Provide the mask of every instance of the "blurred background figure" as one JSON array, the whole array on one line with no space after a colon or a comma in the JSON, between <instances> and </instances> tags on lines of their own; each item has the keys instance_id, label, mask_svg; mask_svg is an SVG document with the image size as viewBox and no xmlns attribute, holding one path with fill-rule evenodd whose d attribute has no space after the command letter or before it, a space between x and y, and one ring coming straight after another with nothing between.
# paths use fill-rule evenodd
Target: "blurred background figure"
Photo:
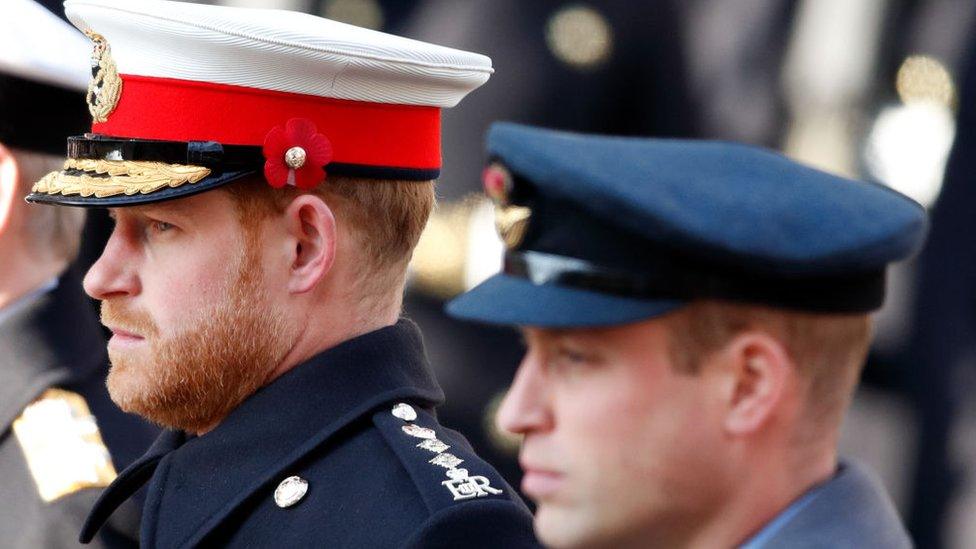
<instances>
[{"instance_id":1,"label":"blurred background figure","mask_svg":"<svg viewBox=\"0 0 976 549\"><path fill-rule=\"evenodd\" d=\"M947 165L942 191L932 210L933 222L926 252L919 258L917 290L912 305L916 321L907 355L910 362L907 369L909 393L918 411L918 436L911 510L912 526L919 540L932 540L932 547L948 541L943 532L945 524L971 525L974 511L973 445L976 440L976 424L973 420L972 391L976 350L976 217L976 190L971 175L976 172L976 33L971 31L962 73L956 135ZM974 543L973 532L970 528L969 537L955 537L959 546Z\"/></svg>"},{"instance_id":2,"label":"blurred background figure","mask_svg":"<svg viewBox=\"0 0 976 549\"><path fill-rule=\"evenodd\" d=\"M119 410L110 400L104 383L108 368L105 342L98 320L83 292L79 273L68 266L78 250L84 212L50 207L29 207L23 199L33 183L50 171L60 168L65 135L84 133L91 124L84 97L88 79L88 40L49 10L31 0L4 0L0 5L0 427L0 488L5 502L0 512L0 545L12 547L75 547L82 523L100 491L126 465L140 455L154 438L156 429ZM136 546L138 518L132 511L120 517L98 542L106 546Z\"/></svg>"},{"instance_id":3,"label":"blurred background figure","mask_svg":"<svg viewBox=\"0 0 976 549\"><path fill-rule=\"evenodd\" d=\"M888 304L876 317L877 336L863 383L844 430L842 450L878 469L922 548L976 546L976 489L967 473L976 461L976 408L971 395L976 369L974 303L976 250L968 225L974 203L964 177L972 160L969 115L976 91L959 88L971 43L975 5L971 0L722 0L579 1L449 0L206 0L227 5L292 9L489 55L497 68L491 83L469 97L469 108L445 113L443 123L452 140L444 143L445 162L437 189L442 202L414 256L412 285L405 303L407 314L422 326L435 369L449 398L441 419L464 432L480 452L517 486L520 479L513 452L519 442L494 428L494 409L509 385L523 350L514 331L460 324L441 313L443 301L497 271L502 246L495 238L491 206L470 194L480 192L483 134L492 120L507 120L576 131L630 135L727 139L774 148L822 169L889 185L934 208L931 244L918 260L899 265L890 275ZM90 217L80 265L101 250L108 218ZM944 168L958 127L959 135L947 175Z\"/></svg>"}]
</instances>

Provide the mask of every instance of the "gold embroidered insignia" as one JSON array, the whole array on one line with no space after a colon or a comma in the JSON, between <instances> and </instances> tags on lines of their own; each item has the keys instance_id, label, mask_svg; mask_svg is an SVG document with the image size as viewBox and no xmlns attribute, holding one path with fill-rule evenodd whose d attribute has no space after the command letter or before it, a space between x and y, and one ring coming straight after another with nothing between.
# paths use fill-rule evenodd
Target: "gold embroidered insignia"
<instances>
[{"instance_id":1,"label":"gold embroidered insignia","mask_svg":"<svg viewBox=\"0 0 976 549\"><path fill-rule=\"evenodd\" d=\"M211 173L210 169L204 167L145 161L126 161L83 159L68 159L63 166L65 171L50 172L33 186L32 192L53 195L79 195L86 197L104 198L119 195L149 194L165 187L174 188L189 183L197 183ZM67 173L68 170L81 173Z\"/></svg>"},{"instance_id":2,"label":"gold embroidered insignia","mask_svg":"<svg viewBox=\"0 0 976 549\"><path fill-rule=\"evenodd\" d=\"M51 502L85 488L98 488L108 486L117 476L108 451L102 439L96 423L83 397L75 393L58 389L49 389L25 409L19 418L14 421L13 430L20 445L40 496L44 502Z\"/></svg>"},{"instance_id":3,"label":"gold embroidered insignia","mask_svg":"<svg viewBox=\"0 0 976 549\"><path fill-rule=\"evenodd\" d=\"M86 31L86 35L93 41L94 47L91 59L92 71L92 77L87 91L86 98L89 110L95 123L105 122L118 104L122 90L122 82L108 44L104 37L91 31Z\"/></svg>"},{"instance_id":4,"label":"gold embroidered insignia","mask_svg":"<svg viewBox=\"0 0 976 549\"><path fill-rule=\"evenodd\" d=\"M495 207L495 220L496 228L507 248L512 249L517 248L524 238L532 212L528 207L512 205L509 196L513 187L513 181L510 172L502 165L495 163L487 167L483 173L483 184L486 194L493 200Z\"/></svg>"},{"instance_id":5,"label":"gold embroidered insignia","mask_svg":"<svg viewBox=\"0 0 976 549\"><path fill-rule=\"evenodd\" d=\"M531 211L528 207L514 206L504 206L500 207L496 206L496 227L504 242L508 249L515 249L523 240L528 226L528 222L531 216Z\"/></svg>"}]
</instances>

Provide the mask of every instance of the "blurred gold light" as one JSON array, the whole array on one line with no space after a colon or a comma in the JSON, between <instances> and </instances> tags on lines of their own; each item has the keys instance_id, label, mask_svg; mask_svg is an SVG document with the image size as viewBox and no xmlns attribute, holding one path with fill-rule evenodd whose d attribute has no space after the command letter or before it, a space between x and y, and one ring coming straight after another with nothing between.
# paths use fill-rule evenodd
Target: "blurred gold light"
<instances>
[{"instance_id":1,"label":"blurred gold light","mask_svg":"<svg viewBox=\"0 0 976 549\"><path fill-rule=\"evenodd\" d=\"M414 252L409 268L409 286L436 297L449 298L473 287L500 270L504 246L495 229L493 203L480 193L473 193L458 202L439 204L431 216Z\"/></svg>"},{"instance_id":2,"label":"blurred gold light","mask_svg":"<svg viewBox=\"0 0 976 549\"><path fill-rule=\"evenodd\" d=\"M322 15L326 18L369 29L381 29L384 23L384 16L382 8L376 0L328 0L322 10Z\"/></svg>"},{"instance_id":3,"label":"blurred gold light","mask_svg":"<svg viewBox=\"0 0 976 549\"><path fill-rule=\"evenodd\" d=\"M955 87L950 73L942 63L933 57L921 55L907 57L898 70L896 78L896 89L899 96L904 103L924 101L934 102L948 107L953 108L956 100Z\"/></svg>"},{"instance_id":4,"label":"blurred gold light","mask_svg":"<svg viewBox=\"0 0 976 549\"><path fill-rule=\"evenodd\" d=\"M591 7L581 4L562 8L551 17L547 25L546 36L549 47L556 58L565 63L580 69L591 69L604 62L608 59L612 50L613 39L611 26L604 16Z\"/></svg>"},{"instance_id":5,"label":"blurred gold light","mask_svg":"<svg viewBox=\"0 0 976 549\"><path fill-rule=\"evenodd\" d=\"M447 298L462 292L467 251L467 207L463 204L446 204L437 208L432 214L415 250L410 264L411 272L411 285L425 292L443 298Z\"/></svg>"}]
</instances>

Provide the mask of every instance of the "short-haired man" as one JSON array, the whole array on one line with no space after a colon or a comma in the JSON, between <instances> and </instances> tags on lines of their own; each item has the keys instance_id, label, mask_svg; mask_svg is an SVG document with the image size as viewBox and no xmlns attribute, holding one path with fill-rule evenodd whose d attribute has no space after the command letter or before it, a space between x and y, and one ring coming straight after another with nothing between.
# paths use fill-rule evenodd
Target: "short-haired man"
<instances>
[{"instance_id":1,"label":"short-haired man","mask_svg":"<svg viewBox=\"0 0 976 549\"><path fill-rule=\"evenodd\" d=\"M418 330L399 316L406 266L434 201L432 181L439 171L439 108L451 106L490 77L490 60L482 56L409 40L292 12L227 8L165 1L73 0L66 3L67 17L95 41L94 77L88 94L94 133L70 139L65 167L36 183L29 201L110 209L116 225L102 255L86 276L85 289L102 303L102 320L112 331L108 385L113 401L169 429L138 462L120 474L93 510L81 538L86 542L120 502L149 482L140 535L144 547L235 546L262 547L436 547L457 545L534 546L530 515L513 491L457 434L439 425L433 411L443 396L428 368Z\"/></svg>"},{"instance_id":2,"label":"short-haired man","mask_svg":"<svg viewBox=\"0 0 976 549\"><path fill-rule=\"evenodd\" d=\"M62 163L65 135L85 130L88 114L83 96L88 72L86 55L65 53L88 42L80 32L34 0L5 0L0 3L0 493L5 497L0 518L0 545L13 548L62 547L76 544L77 534L102 489L115 478L116 470L126 466L147 449L158 431L134 415L126 414L111 402L104 383L108 365L103 333L75 270L69 266L77 254L84 211L31 207L22 200L35 180ZM138 505L127 505L100 534L95 543L100 547L135 547L138 541Z\"/></svg>"},{"instance_id":3,"label":"short-haired man","mask_svg":"<svg viewBox=\"0 0 976 549\"><path fill-rule=\"evenodd\" d=\"M500 124L488 135L491 164L485 173L485 189L497 202L499 228L508 246L503 272L449 304L448 311L459 317L522 327L529 348L497 418L501 427L524 436L520 459L525 472L522 489L539 504L534 525L541 542L556 547L905 547L911 544L884 490L863 466L837 459L837 434L869 345L869 312L883 303L885 265L910 255L922 242L927 221L922 207L889 189L827 175L768 152L734 144L585 136Z\"/></svg>"}]
</instances>

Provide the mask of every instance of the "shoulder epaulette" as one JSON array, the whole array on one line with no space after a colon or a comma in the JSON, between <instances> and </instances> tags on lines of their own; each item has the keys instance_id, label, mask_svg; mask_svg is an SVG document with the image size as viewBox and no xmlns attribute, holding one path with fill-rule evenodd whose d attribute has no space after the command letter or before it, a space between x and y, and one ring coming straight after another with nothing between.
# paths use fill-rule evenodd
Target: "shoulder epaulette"
<instances>
[{"instance_id":1,"label":"shoulder epaulette","mask_svg":"<svg viewBox=\"0 0 976 549\"><path fill-rule=\"evenodd\" d=\"M26 408L13 424L13 429L41 498L45 502L50 502L83 489L108 486L117 476L109 452L101 437L97 424L85 400L81 395L61 389L49 389Z\"/></svg>"},{"instance_id":2,"label":"shoulder epaulette","mask_svg":"<svg viewBox=\"0 0 976 549\"><path fill-rule=\"evenodd\" d=\"M511 499L508 486L494 469L475 454L466 441L457 434L441 426L429 412L406 403L397 403L390 409L383 409L373 414L373 421L416 485L421 496L432 513L459 502L489 498Z\"/></svg>"}]
</instances>

